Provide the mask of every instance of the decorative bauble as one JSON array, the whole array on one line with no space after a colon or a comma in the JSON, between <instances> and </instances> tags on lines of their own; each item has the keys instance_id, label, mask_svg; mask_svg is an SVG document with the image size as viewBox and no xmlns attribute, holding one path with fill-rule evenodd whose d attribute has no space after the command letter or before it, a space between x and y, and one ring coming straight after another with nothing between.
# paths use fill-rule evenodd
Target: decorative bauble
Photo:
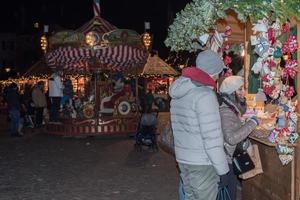
<instances>
[{"instance_id":1,"label":"decorative bauble","mask_svg":"<svg viewBox=\"0 0 300 200\"><path fill-rule=\"evenodd\" d=\"M273 53L273 57L276 58L281 58L283 54L282 53L281 49L277 47L276 47L275 51Z\"/></svg>"},{"instance_id":2,"label":"decorative bauble","mask_svg":"<svg viewBox=\"0 0 300 200\"><path fill-rule=\"evenodd\" d=\"M266 38L262 37L260 38L259 39L259 40L255 47L255 50L254 50L260 57L264 57L262 56L267 52L268 52L270 46L269 42Z\"/></svg>"}]
</instances>

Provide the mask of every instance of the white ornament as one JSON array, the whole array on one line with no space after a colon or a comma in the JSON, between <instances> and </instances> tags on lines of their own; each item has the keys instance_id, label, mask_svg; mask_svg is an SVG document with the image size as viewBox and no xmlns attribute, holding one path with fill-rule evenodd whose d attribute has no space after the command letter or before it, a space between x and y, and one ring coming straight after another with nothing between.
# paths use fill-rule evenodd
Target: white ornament
<instances>
[{"instance_id":1,"label":"white ornament","mask_svg":"<svg viewBox=\"0 0 300 200\"><path fill-rule=\"evenodd\" d=\"M219 48L221 48L223 44L224 41L223 34L222 34L215 30L215 32L212 37L211 39L210 48L213 51L217 53L218 53Z\"/></svg>"},{"instance_id":2,"label":"white ornament","mask_svg":"<svg viewBox=\"0 0 300 200\"><path fill-rule=\"evenodd\" d=\"M209 38L209 34L206 33L206 34L201 35L198 39L201 45L204 46L205 46Z\"/></svg>"},{"instance_id":3,"label":"white ornament","mask_svg":"<svg viewBox=\"0 0 300 200\"><path fill-rule=\"evenodd\" d=\"M264 60L262 58L258 58L256 63L252 66L251 70L256 74L259 74L261 72L263 65L262 61Z\"/></svg>"},{"instance_id":4,"label":"white ornament","mask_svg":"<svg viewBox=\"0 0 300 200\"><path fill-rule=\"evenodd\" d=\"M250 37L251 45L256 45L258 42L257 37L255 35L251 35Z\"/></svg>"},{"instance_id":5,"label":"white ornament","mask_svg":"<svg viewBox=\"0 0 300 200\"><path fill-rule=\"evenodd\" d=\"M268 31L268 27L266 21L264 20L258 20L258 21L255 25L254 23L254 27L252 29L255 35L257 32L266 32Z\"/></svg>"}]
</instances>

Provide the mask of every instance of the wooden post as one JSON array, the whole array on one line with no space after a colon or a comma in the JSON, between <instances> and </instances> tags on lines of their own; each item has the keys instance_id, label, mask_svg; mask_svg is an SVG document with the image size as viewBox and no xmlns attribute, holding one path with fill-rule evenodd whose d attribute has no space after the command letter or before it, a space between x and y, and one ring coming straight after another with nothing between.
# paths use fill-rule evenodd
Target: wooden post
<instances>
[{"instance_id":1,"label":"wooden post","mask_svg":"<svg viewBox=\"0 0 300 200\"><path fill-rule=\"evenodd\" d=\"M295 158L295 184L295 195L297 200L300 198L300 139L298 139L297 144ZM300 72L298 72L297 75L297 86L296 84L297 98L298 103L297 112L299 115L300 111L300 88ZM297 39L299 45L300 31L300 22L299 20L295 20L297 29ZM300 67L300 46L297 51L297 58L298 70ZM300 130L300 117L298 114L298 120L297 125L298 133Z\"/></svg>"},{"instance_id":2,"label":"wooden post","mask_svg":"<svg viewBox=\"0 0 300 200\"><path fill-rule=\"evenodd\" d=\"M250 56L248 50L248 46L250 39L251 34L252 36L252 25L250 21L251 20L247 20L247 21L244 25L244 81L245 89L247 92L248 94L248 87L249 81L248 83L249 69L253 66L250 66Z\"/></svg>"}]
</instances>

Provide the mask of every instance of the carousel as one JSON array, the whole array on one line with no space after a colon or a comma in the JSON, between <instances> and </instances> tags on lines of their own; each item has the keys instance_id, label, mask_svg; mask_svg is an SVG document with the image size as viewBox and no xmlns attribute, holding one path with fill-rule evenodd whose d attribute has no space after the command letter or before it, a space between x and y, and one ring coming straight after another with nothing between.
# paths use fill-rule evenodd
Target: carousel
<instances>
[{"instance_id":1,"label":"carousel","mask_svg":"<svg viewBox=\"0 0 300 200\"><path fill-rule=\"evenodd\" d=\"M137 95L135 92L135 79L129 80L124 76L128 71L133 72L144 66L148 57L148 51L142 40L142 36L133 30L125 29L119 29L100 17L99 13L91 20L75 31L65 31L56 33L49 38L49 48L45 56L46 63L52 70L62 70L65 75L65 82L71 74L79 74L83 78L83 82L79 84L74 93L73 97L61 106L61 123L48 123L45 130L50 134L66 136L115 135L126 135L135 132L137 128L139 119L139 108L137 102Z\"/></svg>"}]
</instances>

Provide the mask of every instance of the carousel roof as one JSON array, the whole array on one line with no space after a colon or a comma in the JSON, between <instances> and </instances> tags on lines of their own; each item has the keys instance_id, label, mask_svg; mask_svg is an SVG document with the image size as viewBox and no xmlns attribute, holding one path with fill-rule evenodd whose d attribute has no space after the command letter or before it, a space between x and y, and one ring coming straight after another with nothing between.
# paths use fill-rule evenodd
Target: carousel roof
<instances>
[{"instance_id":1,"label":"carousel roof","mask_svg":"<svg viewBox=\"0 0 300 200\"><path fill-rule=\"evenodd\" d=\"M113 30L118 29L113 25L111 24L107 21L99 16L95 16L95 17L76 30L76 31L81 33L86 34L89 32L94 31L100 34L103 34Z\"/></svg>"},{"instance_id":2,"label":"carousel roof","mask_svg":"<svg viewBox=\"0 0 300 200\"><path fill-rule=\"evenodd\" d=\"M140 35L132 30L122 29L117 29L116 27L100 17L100 8L99 5L93 8L98 8L94 18L75 31L67 31L60 33L58 33L51 38L49 44L52 48L45 56L46 63L51 68L61 68L66 71L71 72L86 72L103 70L106 71L126 71L132 68L142 68L145 64L148 56L148 52L142 44L141 45ZM90 46L86 44L85 35L90 32L93 32L93 39L97 42Z\"/></svg>"},{"instance_id":3,"label":"carousel roof","mask_svg":"<svg viewBox=\"0 0 300 200\"><path fill-rule=\"evenodd\" d=\"M175 76L179 74L179 73L168 64L159 57L160 56L154 55L149 55L146 63L141 74L142 75L168 75Z\"/></svg>"},{"instance_id":4,"label":"carousel roof","mask_svg":"<svg viewBox=\"0 0 300 200\"><path fill-rule=\"evenodd\" d=\"M135 47L127 45L117 45L115 46L103 47L95 50L91 48L75 48L70 46L66 47L61 47L46 54L47 65L51 68L63 67L63 70L75 72L82 72L98 70L119 71L125 71L131 68L141 67L145 64L148 53L145 49Z\"/></svg>"}]
</instances>

